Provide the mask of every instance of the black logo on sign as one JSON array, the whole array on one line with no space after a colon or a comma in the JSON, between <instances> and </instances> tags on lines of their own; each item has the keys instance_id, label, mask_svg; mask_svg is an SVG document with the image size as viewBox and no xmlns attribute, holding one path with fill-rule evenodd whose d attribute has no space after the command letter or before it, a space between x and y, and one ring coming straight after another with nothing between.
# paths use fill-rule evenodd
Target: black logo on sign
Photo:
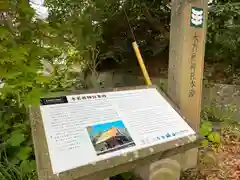
<instances>
[{"instance_id":1,"label":"black logo on sign","mask_svg":"<svg viewBox=\"0 0 240 180\"><path fill-rule=\"evenodd\" d=\"M40 104L43 105L48 105L57 104L68 103L68 101L66 97L67 96L62 96L60 97L45 98L40 98Z\"/></svg>"}]
</instances>

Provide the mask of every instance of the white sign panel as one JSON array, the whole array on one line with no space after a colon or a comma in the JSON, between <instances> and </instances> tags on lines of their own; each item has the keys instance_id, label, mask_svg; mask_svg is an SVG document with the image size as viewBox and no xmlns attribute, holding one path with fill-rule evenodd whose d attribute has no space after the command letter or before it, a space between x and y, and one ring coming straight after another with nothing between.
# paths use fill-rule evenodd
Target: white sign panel
<instances>
[{"instance_id":1,"label":"white sign panel","mask_svg":"<svg viewBox=\"0 0 240 180\"><path fill-rule=\"evenodd\" d=\"M196 134L182 118L161 95L156 88L149 88L147 89L142 89L123 91L109 92L77 95L62 97L41 99L41 112L51 160L52 167L54 174L58 173L78 167L89 164L128 152L134 151L143 148L180 138L186 136Z\"/></svg>"}]
</instances>

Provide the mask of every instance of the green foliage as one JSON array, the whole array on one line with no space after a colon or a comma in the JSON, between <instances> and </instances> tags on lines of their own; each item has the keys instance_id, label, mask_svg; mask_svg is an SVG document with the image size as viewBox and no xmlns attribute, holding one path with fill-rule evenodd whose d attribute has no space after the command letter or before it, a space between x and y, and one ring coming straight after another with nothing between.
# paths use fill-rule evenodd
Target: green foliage
<instances>
[{"instance_id":1,"label":"green foliage","mask_svg":"<svg viewBox=\"0 0 240 180\"><path fill-rule=\"evenodd\" d=\"M104 42L101 46L100 58L110 59L115 59L119 63L125 62L129 64L135 61L135 56L133 51L131 45L133 38L132 34L129 28L129 25L124 13L123 8L125 8L126 13L129 18L129 20L142 54L148 60L149 57L154 56L165 50L168 46L169 38L170 10L166 5L167 1L144 0L146 1L128 0L130 1L120 1L122 4L120 8L116 8L117 10L108 21L103 24L103 38Z\"/></svg>"},{"instance_id":2,"label":"green foliage","mask_svg":"<svg viewBox=\"0 0 240 180\"><path fill-rule=\"evenodd\" d=\"M3 1L7 4L0 12L1 17L0 32L0 59L0 76L4 81L4 87L0 89L0 161L0 179L4 179L8 180L15 179L25 179L30 174L34 173L35 169L35 162L31 139L30 127L24 105L29 104L35 99L39 99L41 90L45 79L43 75L38 72L42 69L41 60L49 50L44 45L48 44L43 37L47 30L47 25L44 21L34 19L35 13L26 0L21 0L19 1Z\"/></svg>"},{"instance_id":3,"label":"green foliage","mask_svg":"<svg viewBox=\"0 0 240 180\"><path fill-rule=\"evenodd\" d=\"M205 137L209 135L212 131L212 123L208 121L205 122L204 121L201 125L200 130L200 135Z\"/></svg>"},{"instance_id":4,"label":"green foliage","mask_svg":"<svg viewBox=\"0 0 240 180\"><path fill-rule=\"evenodd\" d=\"M26 0L14 1L10 1L4 0L5 6L1 6L0 17L0 80L5 82L3 88L0 88L0 180L28 180L36 179L35 175L35 159L32 144L30 126L26 107L29 105L38 105L40 97L52 91L59 91L71 87L74 82L74 78L70 77L68 70L55 65L57 60L61 60L64 52L68 58L69 48L60 44L56 36L56 31L49 26L48 22L35 18L35 12ZM51 65L53 70L46 76L44 73L44 66L43 62L47 62Z\"/></svg>"},{"instance_id":5,"label":"green foliage","mask_svg":"<svg viewBox=\"0 0 240 180\"><path fill-rule=\"evenodd\" d=\"M5 158L1 160L0 165L0 179L3 180L37 180L37 174L33 171L35 168L36 164L34 160L29 161L27 160L22 162L20 166L16 166L15 164L11 163L6 159L8 158Z\"/></svg>"},{"instance_id":6,"label":"green foliage","mask_svg":"<svg viewBox=\"0 0 240 180\"><path fill-rule=\"evenodd\" d=\"M114 1L107 0L107 1L100 0L96 1L91 1L87 0L81 1L67 1L61 0L57 1L53 0L46 0L46 5L49 10L49 17L48 19L52 28L57 29L58 40L67 46L69 46L74 49L74 54L72 54L71 58L68 58L68 64L74 64L84 62L86 67L91 69L93 72L97 66L97 59L99 51L98 44L102 42L102 24L110 15L114 13Z\"/></svg>"},{"instance_id":7,"label":"green foliage","mask_svg":"<svg viewBox=\"0 0 240 180\"><path fill-rule=\"evenodd\" d=\"M216 102L212 102L210 105L204 108L203 109L201 114L202 118L200 129L200 135L206 138L202 141L202 147L211 147L214 151L218 147L221 142L220 134L220 130L223 128L235 123L234 116L233 118L233 113L237 111L236 107L232 105L220 105Z\"/></svg>"},{"instance_id":8,"label":"green foliage","mask_svg":"<svg viewBox=\"0 0 240 180\"><path fill-rule=\"evenodd\" d=\"M8 144L13 147L17 147L21 145L21 143L25 141L25 138L23 133L17 131L13 131L10 138L8 139L7 144Z\"/></svg>"},{"instance_id":9,"label":"green foliage","mask_svg":"<svg viewBox=\"0 0 240 180\"><path fill-rule=\"evenodd\" d=\"M205 121L201 123L200 130L200 135L206 138L202 141L202 147L206 147L210 146L214 148L219 146L220 144L221 139L220 138L220 133L218 132L214 132L214 129L212 123L208 121Z\"/></svg>"},{"instance_id":10,"label":"green foliage","mask_svg":"<svg viewBox=\"0 0 240 180\"><path fill-rule=\"evenodd\" d=\"M205 147L209 147L215 150L216 150L220 144L221 143L220 132L222 128L234 123L235 122L234 120L233 113L236 112L236 107L231 105L223 105L223 106L214 101L210 104L211 105L205 107L202 109L201 118L200 135L206 138L202 141L202 147L207 148Z\"/></svg>"},{"instance_id":11,"label":"green foliage","mask_svg":"<svg viewBox=\"0 0 240 180\"><path fill-rule=\"evenodd\" d=\"M1 97L0 106L0 135L1 133L0 140L0 175L1 179L11 180L12 179L25 179L29 174L33 174L35 170L35 166L34 153L32 147L30 128L26 112L24 106L19 107L14 95L5 95L3 100L3 96Z\"/></svg>"},{"instance_id":12,"label":"green foliage","mask_svg":"<svg viewBox=\"0 0 240 180\"><path fill-rule=\"evenodd\" d=\"M217 143L215 144L220 144L220 134L216 132L212 132L212 133L208 135L208 139L212 142Z\"/></svg>"},{"instance_id":13,"label":"green foliage","mask_svg":"<svg viewBox=\"0 0 240 180\"><path fill-rule=\"evenodd\" d=\"M217 123L226 124L231 124L236 123L236 121L234 117L234 113L238 112L239 110L240 109L235 106L237 105L227 104L223 104L225 105L220 104L215 100L213 101L212 101L210 105L204 107L201 115L203 119L209 121Z\"/></svg>"},{"instance_id":14,"label":"green foliage","mask_svg":"<svg viewBox=\"0 0 240 180\"><path fill-rule=\"evenodd\" d=\"M228 0L223 1L219 0L218 1L214 1L212 6L210 7L208 19L208 35L207 33L206 57L208 58L208 62L212 62L214 63L219 62L231 67L232 71L236 71L236 69L240 68L240 59L239 52L240 45L239 47L240 41L239 35L240 21L240 4L238 1Z\"/></svg>"},{"instance_id":15,"label":"green foliage","mask_svg":"<svg viewBox=\"0 0 240 180\"><path fill-rule=\"evenodd\" d=\"M5 94L12 94L19 99L18 105L29 104L29 99L38 99L43 92L43 84L46 83L46 79L40 71L42 70L42 60L50 54L54 55L55 48L49 48L50 44L50 35L52 32L47 23L41 20L35 18L35 13L28 2L24 0L19 1L5 1L8 5L6 9L2 10L1 15L2 22L0 26L0 40L1 38L0 47L0 76L5 82L4 88L0 89L0 95ZM52 55L51 59L55 57Z\"/></svg>"}]
</instances>

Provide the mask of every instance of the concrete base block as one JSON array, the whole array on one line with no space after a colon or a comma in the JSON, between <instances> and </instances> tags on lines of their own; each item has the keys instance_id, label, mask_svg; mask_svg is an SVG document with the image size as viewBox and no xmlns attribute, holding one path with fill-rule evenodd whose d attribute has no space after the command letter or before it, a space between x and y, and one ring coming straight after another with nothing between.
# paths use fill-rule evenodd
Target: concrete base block
<instances>
[{"instance_id":1,"label":"concrete base block","mask_svg":"<svg viewBox=\"0 0 240 180\"><path fill-rule=\"evenodd\" d=\"M185 170L196 167L198 160L198 149L196 148L194 149L192 149L180 154L175 155L171 157L171 159L176 160L181 165L181 169L184 170Z\"/></svg>"},{"instance_id":2,"label":"concrete base block","mask_svg":"<svg viewBox=\"0 0 240 180\"><path fill-rule=\"evenodd\" d=\"M160 161L158 161L153 163L142 167L135 170L135 174L138 174L142 179L147 180L178 180L180 177L181 166L180 165L176 160L168 159L164 159Z\"/></svg>"},{"instance_id":3,"label":"concrete base block","mask_svg":"<svg viewBox=\"0 0 240 180\"><path fill-rule=\"evenodd\" d=\"M196 148L194 149L192 149L185 152L182 157L183 162L182 169L183 170L185 170L196 167L196 166L198 162L198 149Z\"/></svg>"},{"instance_id":4,"label":"concrete base block","mask_svg":"<svg viewBox=\"0 0 240 180\"><path fill-rule=\"evenodd\" d=\"M160 169L152 174L151 174L149 179L152 180L177 180L176 176L175 176L173 171L170 169L166 168L162 168Z\"/></svg>"}]
</instances>

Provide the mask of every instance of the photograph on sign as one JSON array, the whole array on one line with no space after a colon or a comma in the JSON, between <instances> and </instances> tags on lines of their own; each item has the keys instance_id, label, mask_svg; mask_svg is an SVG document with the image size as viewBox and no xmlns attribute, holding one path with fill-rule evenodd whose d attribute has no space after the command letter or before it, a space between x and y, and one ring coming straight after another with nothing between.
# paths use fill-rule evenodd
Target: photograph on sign
<instances>
[{"instance_id":1,"label":"photograph on sign","mask_svg":"<svg viewBox=\"0 0 240 180\"><path fill-rule=\"evenodd\" d=\"M110 152L115 151L129 147L134 146L135 146L135 144L127 129L121 119L117 121L104 123L105 124L98 124L91 126L87 127L87 130L91 139L91 141L98 156L99 155L104 154Z\"/></svg>"},{"instance_id":2,"label":"photograph on sign","mask_svg":"<svg viewBox=\"0 0 240 180\"><path fill-rule=\"evenodd\" d=\"M40 109L46 137L52 169L54 174L63 172L71 169L111 158L111 157L120 156L124 153L137 151L144 148L174 140L191 135L196 134L193 130L175 110L163 96L159 92L156 88L147 88L145 89L140 89L97 93L83 94L64 96L52 98L42 98ZM82 158L75 158L80 156Z\"/></svg>"}]
</instances>

